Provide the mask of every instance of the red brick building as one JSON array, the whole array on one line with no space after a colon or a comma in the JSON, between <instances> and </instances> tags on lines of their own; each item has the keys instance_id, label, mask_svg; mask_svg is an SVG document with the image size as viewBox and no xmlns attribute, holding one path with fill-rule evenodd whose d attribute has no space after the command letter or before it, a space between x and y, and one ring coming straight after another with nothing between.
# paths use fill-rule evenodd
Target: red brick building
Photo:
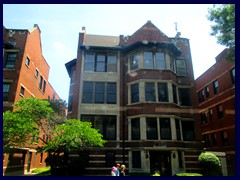
<instances>
[{"instance_id":1,"label":"red brick building","mask_svg":"<svg viewBox=\"0 0 240 180\"><path fill-rule=\"evenodd\" d=\"M103 136L108 141L104 148L86 149L85 154L89 161L87 169L87 173L101 174L109 174L111 166L117 162L125 164L129 173L151 173L156 169L160 170L161 176L170 176L182 171L193 172L199 172L199 167L197 160L198 156L202 150L201 134L199 128L200 124L195 119L195 113L194 109L197 105L197 98L196 98L190 46L188 39L179 37L180 32L173 38L169 38L162 32L150 21L149 21L130 36L108 36L87 34L84 26L83 32L79 33L79 39L77 57L66 64L66 68L71 79L68 105L68 117L92 122L93 127L99 129Z\"/></svg>"},{"instance_id":2,"label":"red brick building","mask_svg":"<svg viewBox=\"0 0 240 180\"><path fill-rule=\"evenodd\" d=\"M224 171L224 175L235 175L235 63L233 62L226 61L226 57L228 50L224 49L216 58L216 63L212 66L205 72L199 77L195 81L199 102L198 106L199 112L198 118L201 123L201 128L202 136L206 150L214 153L220 157L223 165L227 165L223 169L228 171Z\"/></svg>"},{"instance_id":3,"label":"red brick building","mask_svg":"<svg viewBox=\"0 0 240 180\"><path fill-rule=\"evenodd\" d=\"M58 95L52 87L48 80L49 76L50 68L42 53L41 32L37 24L33 26L35 27L31 30L19 29L8 29L3 26L3 111L9 110L13 110L12 105L18 101L23 98L33 97L41 99L60 99ZM32 169L45 166L44 158L45 159L47 154L36 154L35 147L30 147L30 146L23 149L19 149L19 153L9 154L4 154L3 168L3 172L5 175L12 174L22 174L27 171L29 172Z\"/></svg>"}]
</instances>

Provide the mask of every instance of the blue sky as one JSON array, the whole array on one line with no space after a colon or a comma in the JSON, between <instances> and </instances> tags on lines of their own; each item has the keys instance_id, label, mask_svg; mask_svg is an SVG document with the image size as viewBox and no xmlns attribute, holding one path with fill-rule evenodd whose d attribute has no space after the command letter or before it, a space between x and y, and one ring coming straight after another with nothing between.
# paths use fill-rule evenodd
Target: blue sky
<instances>
[{"instance_id":1,"label":"blue sky","mask_svg":"<svg viewBox=\"0 0 240 180\"><path fill-rule=\"evenodd\" d=\"M120 35L131 35L149 20L170 38L176 36L175 21L178 25L178 29L181 33L181 37L188 38L190 42L195 79L199 76L215 63L215 58L225 47L218 44L216 38L210 35L212 22L207 20L208 9L214 5L208 4L154 4L122 4L120 5L114 4L43 4L3 4L3 25L9 29L32 29L34 24L38 24L40 28L41 32L42 47L43 55L50 66L50 72L49 81L61 98L67 101L68 97L70 80L64 64L77 57L78 35L84 25L88 34L107 35L119 36Z\"/></svg>"}]
</instances>

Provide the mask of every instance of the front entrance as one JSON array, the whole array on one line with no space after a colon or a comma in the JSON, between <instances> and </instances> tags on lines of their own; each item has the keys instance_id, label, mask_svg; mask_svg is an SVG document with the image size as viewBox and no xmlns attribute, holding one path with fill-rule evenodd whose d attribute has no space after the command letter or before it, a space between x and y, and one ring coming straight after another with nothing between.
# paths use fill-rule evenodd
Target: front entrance
<instances>
[{"instance_id":1,"label":"front entrance","mask_svg":"<svg viewBox=\"0 0 240 180\"><path fill-rule=\"evenodd\" d=\"M150 157L150 169L151 173L153 173L157 170L159 170L161 176L172 176L171 171L171 153L167 151L149 151Z\"/></svg>"}]
</instances>

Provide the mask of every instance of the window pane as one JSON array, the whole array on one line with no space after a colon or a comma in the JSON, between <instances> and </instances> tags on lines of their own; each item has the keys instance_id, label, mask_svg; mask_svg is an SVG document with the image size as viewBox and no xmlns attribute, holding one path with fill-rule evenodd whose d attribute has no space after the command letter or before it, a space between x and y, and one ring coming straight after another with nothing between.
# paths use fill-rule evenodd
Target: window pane
<instances>
[{"instance_id":1,"label":"window pane","mask_svg":"<svg viewBox=\"0 0 240 180\"><path fill-rule=\"evenodd\" d=\"M28 67L30 64L30 60L27 56L25 63Z\"/></svg>"},{"instance_id":2,"label":"window pane","mask_svg":"<svg viewBox=\"0 0 240 180\"><path fill-rule=\"evenodd\" d=\"M140 119L138 118L134 118L136 119L131 119L131 130L132 140L139 140L140 138Z\"/></svg>"},{"instance_id":3,"label":"window pane","mask_svg":"<svg viewBox=\"0 0 240 180\"><path fill-rule=\"evenodd\" d=\"M167 83L158 83L158 96L159 102L168 102L168 92Z\"/></svg>"},{"instance_id":4,"label":"window pane","mask_svg":"<svg viewBox=\"0 0 240 180\"><path fill-rule=\"evenodd\" d=\"M43 82L43 78L44 77L40 76L39 85L39 89L42 89Z\"/></svg>"},{"instance_id":5,"label":"window pane","mask_svg":"<svg viewBox=\"0 0 240 180\"><path fill-rule=\"evenodd\" d=\"M110 104L116 104L116 90L117 92L116 87L116 83L107 83L107 103Z\"/></svg>"},{"instance_id":6,"label":"window pane","mask_svg":"<svg viewBox=\"0 0 240 180\"><path fill-rule=\"evenodd\" d=\"M174 59L175 58L171 57L170 62L170 70L174 72L175 72L174 63Z\"/></svg>"},{"instance_id":7,"label":"window pane","mask_svg":"<svg viewBox=\"0 0 240 180\"><path fill-rule=\"evenodd\" d=\"M97 56L96 71L99 72L105 72L105 55L97 55Z\"/></svg>"},{"instance_id":8,"label":"window pane","mask_svg":"<svg viewBox=\"0 0 240 180\"><path fill-rule=\"evenodd\" d=\"M85 103L92 103L93 101L93 82L84 82L83 85L83 89L82 102Z\"/></svg>"},{"instance_id":9,"label":"window pane","mask_svg":"<svg viewBox=\"0 0 240 180\"><path fill-rule=\"evenodd\" d=\"M138 102L139 102L139 84L135 84L131 86L131 103Z\"/></svg>"},{"instance_id":10,"label":"window pane","mask_svg":"<svg viewBox=\"0 0 240 180\"><path fill-rule=\"evenodd\" d=\"M7 56L7 58L5 66L7 68L14 68L15 67L15 63L17 55L17 53L8 53Z\"/></svg>"},{"instance_id":11,"label":"window pane","mask_svg":"<svg viewBox=\"0 0 240 180\"><path fill-rule=\"evenodd\" d=\"M8 96L10 88L10 84L8 83L4 83L3 86L3 101L8 101Z\"/></svg>"},{"instance_id":12,"label":"window pane","mask_svg":"<svg viewBox=\"0 0 240 180\"><path fill-rule=\"evenodd\" d=\"M148 101L156 101L155 98L155 83L145 83L145 100Z\"/></svg>"},{"instance_id":13,"label":"window pane","mask_svg":"<svg viewBox=\"0 0 240 180\"><path fill-rule=\"evenodd\" d=\"M173 102L176 104L178 104L177 95L176 86L172 84L173 98Z\"/></svg>"},{"instance_id":14,"label":"window pane","mask_svg":"<svg viewBox=\"0 0 240 180\"><path fill-rule=\"evenodd\" d=\"M100 131L99 132L99 133L103 134L103 116L94 116L93 125L94 128Z\"/></svg>"},{"instance_id":15,"label":"window pane","mask_svg":"<svg viewBox=\"0 0 240 180\"><path fill-rule=\"evenodd\" d=\"M181 140L181 134L180 127L180 123L179 125L180 121L177 119L175 119L176 132L177 136L177 140Z\"/></svg>"},{"instance_id":16,"label":"window pane","mask_svg":"<svg viewBox=\"0 0 240 180\"><path fill-rule=\"evenodd\" d=\"M170 140L171 138L171 130L170 119L168 118L161 118L160 121L160 129L161 139L166 140Z\"/></svg>"},{"instance_id":17,"label":"window pane","mask_svg":"<svg viewBox=\"0 0 240 180\"><path fill-rule=\"evenodd\" d=\"M160 52L156 53L156 68L159 69L166 69L166 64L164 54L163 52Z\"/></svg>"},{"instance_id":18,"label":"window pane","mask_svg":"<svg viewBox=\"0 0 240 180\"><path fill-rule=\"evenodd\" d=\"M180 103L181 101L180 105L183 106L191 106L190 93L190 89L186 88L179 88L179 93Z\"/></svg>"},{"instance_id":19,"label":"window pane","mask_svg":"<svg viewBox=\"0 0 240 180\"><path fill-rule=\"evenodd\" d=\"M181 76L186 76L186 65L185 60L178 60L176 61L177 69L177 74Z\"/></svg>"},{"instance_id":20,"label":"window pane","mask_svg":"<svg viewBox=\"0 0 240 180\"><path fill-rule=\"evenodd\" d=\"M133 54L135 55L131 56L130 61L130 70L133 70L138 69L138 59L139 59L137 54Z\"/></svg>"},{"instance_id":21,"label":"window pane","mask_svg":"<svg viewBox=\"0 0 240 180\"><path fill-rule=\"evenodd\" d=\"M94 53L86 53L85 56L84 71L94 71Z\"/></svg>"},{"instance_id":22,"label":"window pane","mask_svg":"<svg viewBox=\"0 0 240 180\"><path fill-rule=\"evenodd\" d=\"M158 139L157 126L157 119L155 118L146 118L146 123L147 133L147 137L148 141L150 139L156 140Z\"/></svg>"},{"instance_id":23,"label":"window pane","mask_svg":"<svg viewBox=\"0 0 240 180\"><path fill-rule=\"evenodd\" d=\"M95 87L95 103L104 103L104 97L105 87L105 83L101 82L96 82Z\"/></svg>"},{"instance_id":24,"label":"window pane","mask_svg":"<svg viewBox=\"0 0 240 180\"><path fill-rule=\"evenodd\" d=\"M182 126L183 136L183 140L186 141L190 141L194 140L195 137L194 132L194 128L195 130L194 126L194 122L192 121L182 121Z\"/></svg>"},{"instance_id":25,"label":"window pane","mask_svg":"<svg viewBox=\"0 0 240 180\"><path fill-rule=\"evenodd\" d=\"M153 56L152 52L144 52L143 54L144 64L144 68L153 68Z\"/></svg>"},{"instance_id":26,"label":"window pane","mask_svg":"<svg viewBox=\"0 0 240 180\"><path fill-rule=\"evenodd\" d=\"M106 116L105 122L106 124L106 134L105 139L108 140L116 140L116 116Z\"/></svg>"},{"instance_id":27,"label":"window pane","mask_svg":"<svg viewBox=\"0 0 240 180\"><path fill-rule=\"evenodd\" d=\"M107 61L108 65L107 63L107 71L110 72L117 72L117 56L115 55L108 55L107 59L108 57Z\"/></svg>"},{"instance_id":28,"label":"window pane","mask_svg":"<svg viewBox=\"0 0 240 180\"><path fill-rule=\"evenodd\" d=\"M219 92L219 85L217 80L213 82L214 94L218 94Z\"/></svg>"}]
</instances>

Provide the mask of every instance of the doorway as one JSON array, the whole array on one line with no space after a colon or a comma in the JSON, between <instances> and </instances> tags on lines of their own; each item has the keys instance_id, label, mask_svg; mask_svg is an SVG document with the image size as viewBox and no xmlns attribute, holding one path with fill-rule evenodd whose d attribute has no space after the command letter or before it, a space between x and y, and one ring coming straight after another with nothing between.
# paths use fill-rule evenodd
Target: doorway
<instances>
[{"instance_id":1,"label":"doorway","mask_svg":"<svg viewBox=\"0 0 240 180\"><path fill-rule=\"evenodd\" d=\"M171 153L167 151L149 151L150 157L150 169L151 173L153 173L157 170L159 171L161 176L172 176L171 171Z\"/></svg>"}]
</instances>

